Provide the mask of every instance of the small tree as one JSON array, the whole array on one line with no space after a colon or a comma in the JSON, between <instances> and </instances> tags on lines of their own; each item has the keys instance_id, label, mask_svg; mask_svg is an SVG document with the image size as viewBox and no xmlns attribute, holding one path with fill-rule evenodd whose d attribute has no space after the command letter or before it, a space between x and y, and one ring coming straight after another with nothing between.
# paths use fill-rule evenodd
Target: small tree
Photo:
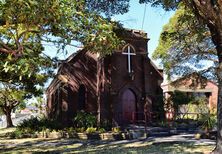
<instances>
[{"instance_id":1,"label":"small tree","mask_svg":"<svg viewBox=\"0 0 222 154\"><path fill-rule=\"evenodd\" d=\"M24 91L16 89L15 87L11 87L10 85L2 85L2 88L0 90L0 107L2 112L6 115L7 127L13 127L12 119L11 118L11 114L12 110L20 104L24 99L27 95Z\"/></svg>"}]
</instances>

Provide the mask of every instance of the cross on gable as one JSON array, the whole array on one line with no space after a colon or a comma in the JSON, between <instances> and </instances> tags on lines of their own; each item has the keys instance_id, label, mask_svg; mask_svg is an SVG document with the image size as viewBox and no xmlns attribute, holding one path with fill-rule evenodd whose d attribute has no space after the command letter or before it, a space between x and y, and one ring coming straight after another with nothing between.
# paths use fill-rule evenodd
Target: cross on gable
<instances>
[{"instance_id":1,"label":"cross on gable","mask_svg":"<svg viewBox=\"0 0 222 154\"><path fill-rule=\"evenodd\" d=\"M132 72L131 63L131 56L137 55L133 52L131 52L131 47L129 44L127 47L127 52L122 52L122 54L127 55L128 67L128 72L131 73ZM124 49L125 49L125 48L124 47Z\"/></svg>"}]
</instances>

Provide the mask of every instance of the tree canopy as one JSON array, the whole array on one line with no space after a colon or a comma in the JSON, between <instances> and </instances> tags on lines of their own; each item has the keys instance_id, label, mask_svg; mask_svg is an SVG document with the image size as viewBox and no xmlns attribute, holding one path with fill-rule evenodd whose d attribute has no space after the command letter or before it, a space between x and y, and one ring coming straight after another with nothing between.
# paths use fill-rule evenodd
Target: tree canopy
<instances>
[{"instance_id":1,"label":"tree canopy","mask_svg":"<svg viewBox=\"0 0 222 154\"><path fill-rule=\"evenodd\" d=\"M86 47L95 51L105 54L109 53L119 45L120 41L114 32L117 25L117 23L111 22L108 17L114 14L121 14L128 11L129 3L128 5L129 0L111 1L103 1L99 0L95 1L87 0L52 0L48 1L42 0L8 0L4 1L0 1L0 52L9 53L19 57L26 49L26 44L30 42L30 37L34 37L36 41L45 42L53 42L60 50L64 50L66 45L72 45L73 40L80 42Z\"/></svg>"},{"instance_id":2,"label":"tree canopy","mask_svg":"<svg viewBox=\"0 0 222 154\"><path fill-rule=\"evenodd\" d=\"M34 43L29 42L31 43L26 45L28 46L27 50L24 53L22 57L18 58L13 58L10 54L8 55L4 53L0 53L0 82L10 84L15 86L19 89L24 89L34 94L38 95L39 93L38 87L43 85L52 74L53 70L51 59L41 54L42 50L42 46L38 43ZM28 48L32 48L29 51Z\"/></svg>"},{"instance_id":3,"label":"tree canopy","mask_svg":"<svg viewBox=\"0 0 222 154\"><path fill-rule=\"evenodd\" d=\"M216 54L215 46L211 39L211 35L208 28L204 25L200 23L192 12L192 11L188 9L183 6L181 6L176 12L174 16L170 19L169 23L164 26L160 37L158 46L153 54L153 59L160 59L162 63L166 73L170 75L184 76L194 72L198 72L202 75L211 79L217 82L216 75L216 67L218 67L217 52Z\"/></svg>"}]
</instances>

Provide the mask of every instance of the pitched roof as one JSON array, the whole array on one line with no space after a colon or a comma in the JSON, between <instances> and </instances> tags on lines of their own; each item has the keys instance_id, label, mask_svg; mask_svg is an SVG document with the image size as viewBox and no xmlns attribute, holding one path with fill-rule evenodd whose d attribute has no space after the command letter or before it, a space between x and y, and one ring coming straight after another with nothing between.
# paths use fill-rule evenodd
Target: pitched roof
<instances>
[{"instance_id":1,"label":"pitched roof","mask_svg":"<svg viewBox=\"0 0 222 154\"><path fill-rule=\"evenodd\" d=\"M178 90L178 91L187 92L212 92L213 89L211 88L207 88L205 87L207 82L210 82L216 86L218 85L214 82L210 80L209 80L205 77L204 77L196 72L194 72L189 74L188 74L185 76L179 78L175 80L161 85L162 88L164 92L168 92ZM192 80L190 84L191 85L185 85L184 81L189 81L187 80Z\"/></svg>"}]
</instances>

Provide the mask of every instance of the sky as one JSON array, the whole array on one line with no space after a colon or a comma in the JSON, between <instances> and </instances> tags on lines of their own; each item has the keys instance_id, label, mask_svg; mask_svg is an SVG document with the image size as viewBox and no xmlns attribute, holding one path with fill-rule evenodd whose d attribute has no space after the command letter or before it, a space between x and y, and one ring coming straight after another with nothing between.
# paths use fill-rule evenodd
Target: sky
<instances>
[{"instance_id":1,"label":"sky","mask_svg":"<svg viewBox=\"0 0 222 154\"><path fill-rule=\"evenodd\" d=\"M158 40L163 27L167 22L168 24L169 18L175 13L173 12L167 12L165 11L161 8L154 8L147 4L147 5L143 4L139 4L138 0L130 0L130 7L128 13L126 13L122 15L117 15L111 18L114 20L118 21L123 24L125 28L133 29L142 30L148 33L148 38L150 38L150 40L148 44L148 49L150 59L151 57L153 52L157 46L158 44ZM52 46L48 45L45 48L46 53L52 57L57 56L61 59L65 59L74 52L75 52L80 49L76 48L67 48L69 53L65 54L61 52L56 55L55 54L56 48ZM159 65L159 61L153 61L158 65ZM145 5L146 6L145 17L144 15ZM144 23L142 27L143 20L143 16L144 18Z\"/></svg>"},{"instance_id":2,"label":"sky","mask_svg":"<svg viewBox=\"0 0 222 154\"><path fill-rule=\"evenodd\" d=\"M147 4L146 7L144 22L143 26L142 27L144 12L145 8L145 4L139 4L138 0L132 0L130 1L130 5L129 12L127 13L122 15L114 16L114 19L121 22L124 26L125 28L129 28L133 29L142 30L148 33L148 38L150 38L150 40L148 43L148 48L149 56L150 58L152 54L156 47L157 47L160 34L164 25L167 24L170 18L174 13L173 11L169 12L164 11L162 8L154 8Z\"/></svg>"}]
</instances>

